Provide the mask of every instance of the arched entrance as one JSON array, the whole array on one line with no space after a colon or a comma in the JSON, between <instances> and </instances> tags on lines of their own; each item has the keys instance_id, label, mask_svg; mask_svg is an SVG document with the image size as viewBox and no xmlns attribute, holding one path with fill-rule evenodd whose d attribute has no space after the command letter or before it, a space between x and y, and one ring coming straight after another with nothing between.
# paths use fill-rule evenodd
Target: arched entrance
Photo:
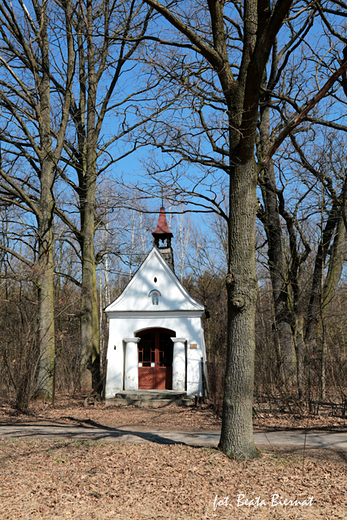
<instances>
[{"instance_id":1,"label":"arched entrance","mask_svg":"<svg viewBox=\"0 0 347 520\"><path fill-rule=\"evenodd\" d=\"M172 390L172 373L173 351L173 343L171 338L176 336L176 333L172 330L160 328L152 328L136 333L137 337L141 338L138 344L138 389L161 389Z\"/></svg>"}]
</instances>

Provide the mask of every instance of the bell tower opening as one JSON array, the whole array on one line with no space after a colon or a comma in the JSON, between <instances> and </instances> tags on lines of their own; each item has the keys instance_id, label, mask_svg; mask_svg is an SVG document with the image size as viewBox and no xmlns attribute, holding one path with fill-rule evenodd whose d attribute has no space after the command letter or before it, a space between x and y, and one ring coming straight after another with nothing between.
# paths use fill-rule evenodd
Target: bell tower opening
<instances>
[{"instance_id":1,"label":"bell tower opening","mask_svg":"<svg viewBox=\"0 0 347 520\"><path fill-rule=\"evenodd\" d=\"M168 264L174 272L174 263L173 252L171 244L171 239L173 235L168 226L166 216L165 208L163 206L160 208L160 212L156 229L152 233L154 240L154 246L157 247L161 254Z\"/></svg>"}]
</instances>

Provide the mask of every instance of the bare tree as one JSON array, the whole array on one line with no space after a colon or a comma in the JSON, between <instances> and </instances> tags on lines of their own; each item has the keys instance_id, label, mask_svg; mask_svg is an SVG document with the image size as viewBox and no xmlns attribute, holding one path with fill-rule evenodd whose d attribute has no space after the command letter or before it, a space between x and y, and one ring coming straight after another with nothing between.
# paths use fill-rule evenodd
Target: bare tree
<instances>
[{"instance_id":1,"label":"bare tree","mask_svg":"<svg viewBox=\"0 0 347 520\"><path fill-rule=\"evenodd\" d=\"M264 86L264 81L271 53L277 56L277 42L281 41L283 48L293 45L292 34L303 35L305 24L312 19L315 7L298 2L279 0L273 4L245 0L241 3L210 0L198 4L174 2L167 6L155 0L146 0L174 29L169 37L156 38L167 49L175 49L166 55L167 63L154 57L153 62L162 78L176 84L186 102L170 121L160 121L160 131L153 136L152 143L175 159L163 168L168 174L184 161L196 166L195 177L191 182L191 188L184 187L185 194L197 197L206 211L213 209L226 219L228 228L228 271L226 280L228 292L228 354L225 387L222 433L219 446L229 457L250 458L257 456L252 434L252 410L254 363L254 323L257 289L255 270L255 221L258 207L256 190L259 175L283 142L325 95L347 68L347 63L340 65L314 97L315 89L305 92L312 99L288 120L282 131L280 126L271 146L257 159L255 149L258 138L257 130ZM228 214L222 208L221 191L228 184ZM182 191L181 179L178 173L170 184L173 193ZM284 51L277 74L282 74L288 65L287 55ZM296 63L302 63L300 53L294 53L291 59ZM187 120L191 123L189 127L182 122Z\"/></svg>"},{"instance_id":2,"label":"bare tree","mask_svg":"<svg viewBox=\"0 0 347 520\"><path fill-rule=\"evenodd\" d=\"M72 11L71 0L64 1L64 8L60 10L60 2L38 2L34 0L25 6L22 2L15 4L5 1L0 4L0 32L1 36L0 63L0 102L2 113L0 138L3 144L2 154L6 159L7 168L3 160L0 171L2 196L3 203L12 203L29 212L36 223L37 255L33 263L35 270L35 281L39 289L40 311L40 358L39 391L43 396L51 394L54 356L53 277L53 225L54 203L53 190L57 167L64 144L65 135L69 119L70 105L72 97L72 79L74 70L72 34L69 28ZM62 103L59 102L60 112L52 118L59 96L52 81L52 75L63 73L56 68L54 51L51 47L51 39L52 33L64 38L64 57L63 74L66 93ZM53 16L49 18L50 9L61 16L63 32ZM8 251L26 264L31 262L18 254L15 250ZM55 124L55 134L53 139L51 128Z\"/></svg>"},{"instance_id":3,"label":"bare tree","mask_svg":"<svg viewBox=\"0 0 347 520\"><path fill-rule=\"evenodd\" d=\"M145 2L134 0L112 2L95 0L89 1L79 0L71 20L71 31L74 36L76 71L74 95L70 110L72 124L70 137L65 139L63 165L60 170L60 176L74 192L78 201L79 222L69 218L69 210L60 205L56 212L73 234L79 245L82 269L81 298L81 387L91 388L91 371L98 372L99 356L99 331L96 274L96 267L110 251L106 250L95 251L95 232L103 227L104 212L97 208L97 183L110 168L139 148L141 143L131 142L129 138L132 131L150 119L152 114L139 119L137 106L143 98L148 98L154 86L141 73L135 62L139 56L138 49L147 30L152 11ZM109 197L113 204L118 204L117 193L113 192ZM137 81L129 87L128 81L138 71ZM65 85L59 82L56 88L65 95ZM106 123L112 126L112 131L105 130Z\"/></svg>"},{"instance_id":4,"label":"bare tree","mask_svg":"<svg viewBox=\"0 0 347 520\"><path fill-rule=\"evenodd\" d=\"M54 212L70 230L71 243L77 241L76 251L82 266L81 282L75 280L81 287L81 337L80 370L81 386L90 389L92 384L91 370L97 374L99 366L99 332L96 275L96 266L109 251L95 251L94 240L97 229L103 226L103 211L96 211L97 182L109 168L138 148L141 143L131 142L129 138L131 131L151 118L152 113L139 120L137 106L143 97L148 98L154 85L139 72L136 84L127 86L127 77L134 73L139 46L147 29L152 10L143 1L131 0L110 3L106 0L79 1L71 11L69 2L56 0L50 7L46 22L48 26L46 41L48 49L54 40L54 53L46 54L50 65L45 68L38 62L34 64L34 80L38 80L42 69L45 74L45 80L51 91L51 117L43 122L40 118L38 126L42 126L47 134L45 143L57 143L55 156L47 149L45 160L53 164L51 183L46 191L51 197L50 211ZM21 118L28 126L28 135L23 134L18 145L24 149L31 168L36 166L34 158L38 148L37 141L43 132L29 136L28 113L21 111ZM27 51L36 44L31 11L22 6L23 24L27 24L33 35L27 46ZM23 190L24 194L37 187L30 176ZM37 57L34 55L21 64L23 75L28 74L26 66ZM74 203L78 208L78 215L74 217L69 202L75 197ZM9 129L6 153L12 152L13 144L9 135ZM15 11L5 3L3 11L7 10L15 18ZM39 4L33 1L33 11L39 10ZM65 121L59 125L59 116L62 112ZM113 130L104 130L106 120ZM28 197L35 202L36 192ZM57 185L64 194L59 197ZM15 102L21 107L20 97ZM54 218L51 212L50 227ZM53 196L53 182L56 188ZM21 160L18 152L17 163ZM46 87L42 92L48 92Z\"/></svg>"}]
</instances>

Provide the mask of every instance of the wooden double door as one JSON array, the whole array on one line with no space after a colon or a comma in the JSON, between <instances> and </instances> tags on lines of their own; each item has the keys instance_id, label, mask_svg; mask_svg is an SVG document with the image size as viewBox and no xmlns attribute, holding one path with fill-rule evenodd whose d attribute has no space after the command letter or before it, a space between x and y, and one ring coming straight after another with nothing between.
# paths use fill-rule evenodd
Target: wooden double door
<instances>
[{"instance_id":1,"label":"wooden double door","mask_svg":"<svg viewBox=\"0 0 347 520\"><path fill-rule=\"evenodd\" d=\"M168 329L156 328L154 329L148 329L137 334L141 339L138 345L138 371L139 389L172 389L172 373L173 351L173 344L171 337L175 337L175 332Z\"/></svg>"}]
</instances>

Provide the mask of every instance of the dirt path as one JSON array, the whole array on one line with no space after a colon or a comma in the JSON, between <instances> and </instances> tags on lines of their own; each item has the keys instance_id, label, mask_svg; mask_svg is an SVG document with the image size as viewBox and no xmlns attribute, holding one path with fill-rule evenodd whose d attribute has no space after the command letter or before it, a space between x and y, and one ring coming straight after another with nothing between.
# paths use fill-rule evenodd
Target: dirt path
<instances>
[{"instance_id":1,"label":"dirt path","mask_svg":"<svg viewBox=\"0 0 347 520\"><path fill-rule=\"evenodd\" d=\"M0 436L1 440L12 439L30 440L35 439L59 439L113 442L149 443L162 444L181 444L189 446L217 447L220 435L220 430L212 431L192 431L188 432L180 431L168 431L156 430L148 431L135 426L123 428L102 427L90 420L88 425L84 423L78 426L52 424L48 425L32 423L23 423L7 425L0 424ZM319 448L319 449L328 448L332 450L347 450L347 433L288 431L278 431L276 432L254 432L255 445L264 447L268 449L274 447Z\"/></svg>"}]
</instances>

